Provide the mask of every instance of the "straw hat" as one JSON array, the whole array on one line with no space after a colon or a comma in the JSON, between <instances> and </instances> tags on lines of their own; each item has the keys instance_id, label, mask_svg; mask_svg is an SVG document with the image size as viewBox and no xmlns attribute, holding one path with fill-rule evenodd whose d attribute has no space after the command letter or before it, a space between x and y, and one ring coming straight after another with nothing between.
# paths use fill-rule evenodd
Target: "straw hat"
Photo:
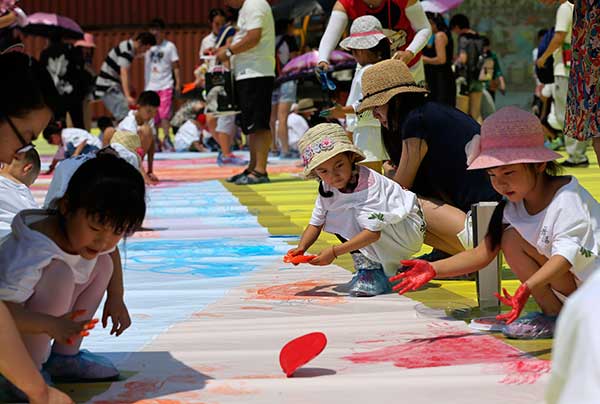
<instances>
[{"instance_id":1,"label":"straw hat","mask_svg":"<svg viewBox=\"0 0 600 404\"><path fill-rule=\"evenodd\" d=\"M298 101L295 111L296 113L309 112L313 112L317 111L317 108L315 108L313 99L306 98Z\"/></svg>"},{"instance_id":2,"label":"straw hat","mask_svg":"<svg viewBox=\"0 0 600 404\"><path fill-rule=\"evenodd\" d=\"M94 48L96 47L94 39L94 35L90 33L84 33L84 38L75 42L75 46L77 47L81 47Z\"/></svg>"},{"instance_id":3,"label":"straw hat","mask_svg":"<svg viewBox=\"0 0 600 404\"><path fill-rule=\"evenodd\" d=\"M127 131L116 131L111 139L110 145L119 144L123 146L130 151L134 153L139 157L143 157L144 153L139 136L135 133Z\"/></svg>"},{"instance_id":4,"label":"straw hat","mask_svg":"<svg viewBox=\"0 0 600 404\"><path fill-rule=\"evenodd\" d=\"M481 136L475 135L465 148L469 170L482 169L520 163L539 163L552 161L562 156L544 146L544 135L541 123L535 115L513 106L503 108L488 117L481 126Z\"/></svg>"},{"instance_id":5,"label":"straw hat","mask_svg":"<svg viewBox=\"0 0 600 404\"><path fill-rule=\"evenodd\" d=\"M378 44L382 39L387 38L383 32L383 28L380 21L375 17L371 15L358 17L352 24L349 36L340 42L340 46L346 50L359 49L370 49L378 45Z\"/></svg>"},{"instance_id":6,"label":"straw hat","mask_svg":"<svg viewBox=\"0 0 600 404\"><path fill-rule=\"evenodd\" d=\"M348 151L356 154L356 161L361 161L365 159L364 153L355 146L351 142L340 125L329 123L324 124L320 124L308 130L298 142L298 146L305 166L303 173L306 178L318 178L312 172L316 167L333 157L337 155Z\"/></svg>"},{"instance_id":7,"label":"straw hat","mask_svg":"<svg viewBox=\"0 0 600 404\"><path fill-rule=\"evenodd\" d=\"M420 86L415 83L414 79L405 63L399 60L390 59L380 62L365 70L361 80L363 97L362 101L358 108L357 112L360 113L366 110L379 106L387 104L391 98L400 93L410 92L427 93L427 89Z\"/></svg>"}]
</instances>

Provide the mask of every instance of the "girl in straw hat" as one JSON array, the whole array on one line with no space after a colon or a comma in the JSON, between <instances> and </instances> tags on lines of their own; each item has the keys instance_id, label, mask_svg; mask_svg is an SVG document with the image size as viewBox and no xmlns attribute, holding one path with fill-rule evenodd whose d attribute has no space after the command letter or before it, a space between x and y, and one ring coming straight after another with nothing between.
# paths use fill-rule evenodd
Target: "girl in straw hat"
<instances>
[{"instance_id":1,"label":"girl in straw hat","mask_svg":"<svg viewBox=\"0 0 600 404\"><path fill-rule=\"evenodd\" d=\"M319 196L316 201L311 220L304 232L298 246L287 253L293 256L303 254L318 238L322 230L336 235L343 243L326 249L309 263L316 265L328 265L342 254L351 253L356 272L348 287L351 296L373 296L391 291L387 277L396 273L400 261L418 252L422 246L425 224L416 196L380 174L356 163L364 159L364 154L350 142L341 126L334 124L320 124L309 130L298 143L305 166L304 173L306 177L319 179Z\"/></svg>"},{"instance_id":2,"label":"girl in straw hat","mask_svg":"<svg viewBox=\"0 0 600 404\"><path fill-rule=\"evenodd\" d=\"M358 109L358 114L370 109L381 123L384 144L392 162L398 166L394 178L400 185L416 193L419 197L428 225L425 242L435 249L426 259L435 260L451 254L456 254L471 246L468 212L473 204L483 201L500 201L500 195L495 192L484 172L468 171L463 147L480 131L480 125L469 116L454 108L428 100L426 89L416 85L407 67L402 61L387 60L376 64L365 72L362 79L363 100Z\"/></svg>"},{"instance_id":3,"label":"girl in straw hat","mask_svg":"<svg viewBox=\"0 0 600 404\"><path fill-rule=\"evenodd\" d=\"M539 120L533 115L514 107L506 107L492 115L483 122L482 135L473 138L466 150L470 170L486 170L495 189L505 198L497 207L484 243L473 249L447 259L430 263L421 260L405 261L404 264L413 268L389 280L405 279L394 288L401 293L419 288L435 276L445 277L474 272L485 266L502 250L507 262L522 283L513 296L504 289L504 296L496 295L502 302L511 308L510 312L496 317L507 322L503 332L510 338L547 338L553 335L555 320L568 296L575 291L580 283L586 281L600 266L600 205L572 176L556 176L557 166L554 162L560 155L544 147L544 134ZM543 312L533 313L517 320L531 294Z\"/></svg>"},{"instance_id":4,"label":"girl in straw hat","mask_svg":"<svg viewBox=\"0 0 600 404\"><path fill-rule=\"evenodd\" d=\"M352 132L353 143L367 156L361 164L381 173L383 161L388 159L381 136L381 126L370 110L357 115L356 111L363 96L361 82L364 72L374 64L380 61L390 58L390 40L384 35L382 25L376 17L368 15L358 18L352 23L350 36L340 42L341 47L351 51L358 64L352 83L350 93L345 107L338 105L325 111L320 115L329 116L338 119L346 119L346 130Z\"/></svg>"}]
</instances>

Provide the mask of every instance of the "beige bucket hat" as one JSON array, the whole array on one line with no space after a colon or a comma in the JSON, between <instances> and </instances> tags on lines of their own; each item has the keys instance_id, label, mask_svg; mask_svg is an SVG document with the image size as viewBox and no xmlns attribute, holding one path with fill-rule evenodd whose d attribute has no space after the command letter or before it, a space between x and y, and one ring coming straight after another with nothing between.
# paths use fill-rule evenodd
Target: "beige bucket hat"
<instances>
[{"instance_id":1,"label":"beige bucket hat","mask_svg":"<svg viewBox=\"0 0 600 404\"><path fill-rule=\"evenodd\" d=\"M427 93L428 90L416 84L413 77L405 63L399 60L390 59L380 62L365 70L361 81L363 97L362 101L358 108L357 113L361 113L379 106L387 104L391 98L400 93L411 92Z\"/></svg>"},{"instance_id":2,"label":"beige bucket hat","mask_svg":"<svg viewBox=\"0 0 600 404\"><path fill-rule=\"evenodd\" d=\"M357 157L355 161L361 161L365 159L365 155L361 150L354 146L340 125L329 123L320 124L308 130L298 142L299 148L305 168L303 173L306 178L318 178L312 171L318 166L333 157L341 153L348 152L354 153Z\"/></svg>"}]
</instances>

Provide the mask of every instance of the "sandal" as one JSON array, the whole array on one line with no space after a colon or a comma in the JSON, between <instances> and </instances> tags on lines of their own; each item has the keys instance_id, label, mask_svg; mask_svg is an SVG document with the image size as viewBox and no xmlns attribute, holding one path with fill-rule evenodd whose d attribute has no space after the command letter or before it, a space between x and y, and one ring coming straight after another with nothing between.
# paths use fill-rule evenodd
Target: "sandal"
<instances>
[{"instance_id":1,"label":"sandal","mask_svg":"<svg viewBox=\"0 0 600 404\"><path fill-rule=\"evenodd\" d=\"M254 170L250 170L249 173L237 179L235 182L236 185L252 185L265 183L269 183L270 181L267 173L261 173Z\"/></svg>"},{"instance_id":2,"label":"sandal","mask_svg":"<svg viewBox=\"0 0 600 404\"><path fill-rule=\"evenodd\" d=\"M226 179L225 181L231 183L236 183L238 179L239 179L246 176L251 173L251 170L247 169L246 168L243 172L232 176Z\"/></svg>"}]
</instances>

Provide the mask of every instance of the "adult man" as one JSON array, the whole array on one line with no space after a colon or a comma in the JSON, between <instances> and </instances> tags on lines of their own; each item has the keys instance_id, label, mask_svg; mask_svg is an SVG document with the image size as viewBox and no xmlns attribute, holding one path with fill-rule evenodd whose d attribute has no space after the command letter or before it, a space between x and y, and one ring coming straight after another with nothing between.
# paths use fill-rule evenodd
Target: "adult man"
<instances>
[{"instance_id":1,"label":"adult man","mask_svg":"<svg viewBox=\"0 0 600 404\"><path fill-rule=\"evenodd\" d=\"M226 0L226 5L240 9L237 22L238 30L231 45L220 48L217 52L218 59L224 61L230 58L235 76L235 92L241 112L241 124L243 132L249 136L250 158L248 167L244 172L227 179L239 185L255 184L269 182L266 167L271 138L270 124L271 102L275 71L275 35L274 22L270 6L266 0Z\"/></svg>"},{"instance_id":2,"label":"adult man","mask_svg":"<svg viewBox=\"0 0 600 404\"><path fill-rule=\"evenodd\" d=\"M129 105L134 105L135 101L130 92L130 78L129 73L131 64L134 58L143 56L152 46L156 45L156 38L150 32L141 32L133 39L125 40L121 42L115 47L110 50L104 62L101 67L100 72L96 80L96 85L95 96L101 98L106 107L112 114L116 121L120 121L127 116L129 109Z\"/></svg>"},{"instance_id":3,"label":"adult man","mask_svg":"<svg viewBox=\"0 0 600 404\"><path fill-rule=\"evenodd\" d=\"M176 46L170 41L164 38L165 21L157 18L151 21L149 26L149 30L156 38L157 44L151 48L146 54L145 59L145 91L154 91L160 96L160 106L155 117L155 125L162 127L164 135L164 143L162 148L158 141L159 151L163 148L174 149L169 135L170 131L170 121L172 110L173 90L179 91L181 86L179 62L179 58Z\"/></svg>"}]
</instances>

